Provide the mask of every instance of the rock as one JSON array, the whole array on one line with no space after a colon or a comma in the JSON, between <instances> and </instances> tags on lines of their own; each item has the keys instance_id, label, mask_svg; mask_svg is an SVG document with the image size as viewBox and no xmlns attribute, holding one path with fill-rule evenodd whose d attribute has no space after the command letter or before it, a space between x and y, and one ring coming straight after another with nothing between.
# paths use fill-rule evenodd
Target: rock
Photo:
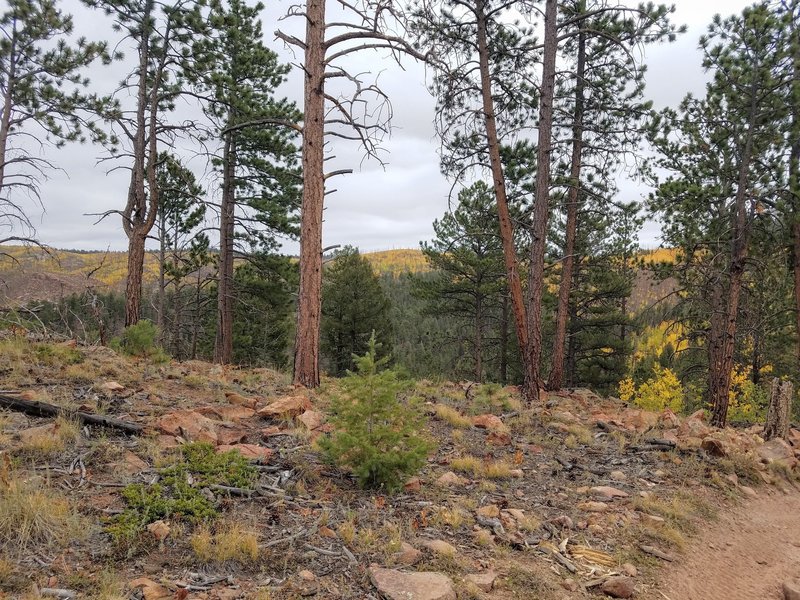
<instances>
[{"instance_id":1,"label":"rock","mask_svg":"<svg viewBox=\"0 0 800 600\"><path fill-rule=\"evenodd\" d=\"M549 522L557 526L567 529L574 529L574 522L569 516L565 515L560 516L552 519Z\"/></svg>"},{"instance_id":2,"label":"rock","mask_svg":"<svg viewBox=\"0 0 800 600\"><path fill-rule=\"evenodd\" d=\"M314 430L321 426L325 419L324 415L320 412L312 410L306 410L296 418L300 422L309 430Z\"/></svg>"},{"instance_id":3,"label":"rock","mask_svg":"<svg viewBox=\"0 0 800 600\"><path fill-rule=\"evenodd\" d=\"M733 473L726 475L725 480L735 487L737 487L739 483L738 476L734 473Z\"/></svg>"},{"instance_id":4,"label":"rock","mask_svg":"<svg viewBox=\"0 0 800 600\"><path fill-rule=\"evenodd\" d=\"M316 581L316 575L309 570L305 569L298 572L298 577L305 581Z\"/></svg>"},{"instance_id":5,"label":"rock","mask_svg":"<svg viewBox=\"0 0 800 600\"><path fill-rule=\"evenodd\" d=\"M491 518L496 518L500 516L500 508L496 505L488 505L477 508L476 513L480 516Z\"/></svg>"},{"instance_id":6,"label":"rock","mask_svg":"<svg viewBox=\"0 0 800 600\"><path fill-rule=\"evenodd\" d=\"M679 427L681 422L679 417L670 409L666 408L662 412L659 416L658 421L661 426L667 428L675 428Z\"/></svg>"},{"instance_id":7,"label":"rock","mask_svg":"<svg viewBox=\"0 0 800 600\"><path fill-rule=\"evenodd\" d=\"M512 518L518 522L522 522L526 520L525 514L523 510L514 508L510 508L501 512L509 514L508 515Z\"/></svg>"},{"instance_id":8,"label":"rock","mask_svg":"<svg viewBox=\"0 0 800 600\"><path fill-rule=\"evenodd\" d=\"M784 582L782 587L783 591L784 600L800 600L800 583L796 580Z\"/></svg>"},{"instance_id":9,"label":"rock","mask_svg":"<svg viewBox=\"0 0 800 600\"><path fill-rule=\"evenodd\" d=\"M139 589L144 600L164 600L173 598L173 594L168 589L154 581L145 577L140 577L129 582L128 587L132 590Z\"/></svg>"},{"instance_id":10,"label":"rock","mask_svg":"<svg viewBox=\"0 0 800 600\"><path fill-rule=\"evenodd\" d=\"M452 580L444 574L432 572L420 572L406 573L393 569L388 569L372 566L369 570L370 580L379 592L391 600L457 600Z\"/></svg>"},{"instance_id":11,"label":"rock","mask_svg":"<svg viewBox=\"0 0 800 600\"><path fill-rule=\"evenodd\" d=\"M122 459L118 462L114 466L127 475L132 475L143 471L149 468L149 464L130 451L126 449L123 454Z\"/></svg>"},{"instance_id":12,"label":"rock","mask_svg":"<svg viewBox=\"0 0 800 600\"><path fill-rule=\"evenodd\" d=\"M490 431L486 438L486 442L491 445L500 447L512 445L512 438L510 434L506 432Z\"/></svg>"},{"instance_id":13,"label":"rock","mask_svg":"<svg viewBox=\"0 0 800 600\"><path fill-rule=\"evenodd\" d=\"M238 405L217 405L215 406L206 406L195 409L196 411L205 416L223 421L232 422L237 422L243 419L248 419L252 417L256 414L254 409Z\"/></svg>"},{"instance_id":14,"label":"rock","mask_svg":"<svg viewBox=\"0 0 800 600\"><path fill-rule=\"evenodd\" d=\"M419 477L412 477L404 483L404 490L407 492L416 492L421 490L421 481Z\"/></svg>"},{"instance_id":15,"label":"rock","mask_svg":"<svg viewBox=\"0 0 800 600\"><path fill-rule=\"evenodd\" d=\"M601 590L606 594L614 598L620 598L624 599L628 598L632 598L635 592L634 586L634 582L631 578L619 576L609 577L602 585Z\"/></svg>"},{"instance_id":16,"label":"rock","mask_svg":"<svg viewBox=\"0 0 800 600\"><path fill-rule=\"evenodd\" d=\"M679 438L704 438L712 431L704 422L704 414L702 410L694 413L689 417L684 420L678 428L677 434Z\"/></svg>"},{"instance_id":17,"label":"rock","mask_svg":"<svg viewBox=\"0 0 800 600\"><path fill-rule=\"evenodd\" d=\"M721 440L709 437L703 440L700 447L711 456L718 457L723 457L728 456L729 452L728 450Z\"/></svg>"},{"instance_id":18,"label":"rock","mask_svg":"<svg viewBox=\"0 0 800 600\"><path fill-rule=\"evenodd\" d=\"M523 478L524 476L524 471L521 469L512 469L509 471L509 475L513 478Z\"/></svg>"},{"instance_id":19,"label":"rock","mask_svg":"<svg viewBox=\"0 0 800 600\"><path fill-rule=\"evenodd\" d=\"M596 486L590 488L590 491L593 495L611 499L618 498L625 498L630 497L628 493L613 487L607 486Z\"/></svg>"},{"instance_id":20,"label":"rock","mask_svg":"<svg viewBox=\"0 0 800 600\"><path fill-rule=\"evenodd\" d=\"M752 488L748 486L743 486L743 485L739 488L742 492L742 493L749 497L754 498L758 497L758 493Z\"/></svg>"},{"instance_id":21,"label":"rock","mask_svg":"<svg viewBox=\"0 0 800 600\"><path fill-rule=\"evenodd\" d=\"M435 483L441 487L446 487L461 486L465 485L466 481L451 471L446 472L437 479Z\"/></svg>"},{"instance_id":22,"label":"rock","mask_svg":"<svg viewBox=\"0 0 800 600\"><path fill-rule=\"evenodd\" d=\"M573 592L578 591L579 587L577 583L572 579L564 579L560 584L562 588L568 591Z\"/></svg>"},{"instance_id":23,"label":"rock","mask_svg":"<svg viewBox=\"0 0 800 600\"><path fill-rule=\"evenodd\" d=\"M621 571L626 575L630 577L636 577L638 574L638 570L633 564L629 563L624 563L621 567Z\"/></svg>"},{"instance_id":24,"label":"rock","mask_svg":"<svg viewBox=\"0 0 800 600\"><path fill-rule=\"evenodd\" d=\"M489 414L484 414L473 417L473 426L491 431L500 432L508 432L507 428L500 418L495 415Z\"/></svg>"},{"instance_id":25,"label":"rock","mask_svg":"<svg viewBox=\"0 0 800 600\"><path fill-rule=\"evenodd\" d=\"M169 526L163 520L159 520L151 523L147 526L147 530L154 536L156 540L160 542L164 540L169 534L171 530Z\"/></svg>"},{"instance_id":26,"label":"rock","mask_svg":"<svg viewBox=\"0 0 800 600\"><path fill-rule=\"evenodd\" d=\"M30 444L34 444L47 438L52 438L55 440L57 436L57 429L55 423L52 423L43 425L23 430L18 432L19 440L25 445Z\"/></svg>"},{"instance_id":27,"label":"rock","mask_svg":"<svg viewBox=\"0 0 800 600\"><path fill-rule=\"evenodd\" d=\"M610 472L609 477L614 481L624 481L628 478L624 472L617 470Z\"/></svg>"},{"instance_id":28,"label":"rock","mask_svg":"<svg viewBox=\"0 0 800 600\"><path fill-rule=\"evenodd\" d=\"M336 532L330 528L326 526L321 526L318 532L320 536L326 538L333 539L337 538Z\"/></svg>"},{"instance_id":29,"label":"rock","mask_svg":"<svg viewBox=\"0 0 800 600\"><path fill-rule=\"evenodd\" d=\"M756 448L756 453L763 463L767 463L778 462L787 459L794 459L794 452L792 448L787 442L780 438L776 438L767 442Z\"/></svg>"},{"instance_id":30,"label":"rock","mask_svg":"<svg viewBox=\"0 0 800 600\"><path fill-rule=\"evenodd\" d=\"M632 429L638 432L643 432L656 426L658 422L658 415L654 413L637 409L627 409L622 413L621 418L627 428Z\"/></svg>"},{"instance_id":31,"label":"rock","mask_svg":"<svg viewBox=\"0 0 800 600\"><path fill-rule=\"evenodd\" d=\"M271 449L254 444L238 444L236 445L221 445L216 448L216 453L222 453L232 451L237 451L245 458L251 460L255 460L263 462L267 462L273 453Z\"/></svg>"},{"instance_id":32,"label":"rock","mask_svg":"<svg viewBox=\"0 0 800 600\"><path fill-rule=\"evenodd\" d=\"M446 556L454 556L457 552L456 548L444 540L437 539L435 540L427 540L421 543L423 546L435 554Z\"/></svg>"},{"instance_id":33,"label":"rock","mask_svg":"<svg viewBox=\"0 0 800 600\"><path fill-rule=\"evenodd\" d=\"M159 419L155 424L156 429L162 433L169 435L178 436L190 441L209 442L213 444L217 443L217 436L216 432L217 422L193 410L182 410L166 414Z\"/></svg>"},{"instance_id":34,"label":"rock","mask_svg":"<svg viewBox=\"0 0 800 600\"><path fill-rule=\"evenodd\" d=\"M394 564L406 566L412 566L421 560L423 553L406 542L402 542L401 545L400 551L394 554L393 557Z\"/></svg>"},{"instance_id":35,"label":"rock","mask_svg":"<svg viewBox=\"0 0 800 600\"><path fill-rule=\"evenodd\" d=\"M279 399L271 403L258 411L258 415L265 418L284 417L294 417L299 415L312 408L310 400L306 396L297 395L295 396L287 396Z\"/></svg>"},{"instance_id":36,"label":"rock","mask_svg":"<svg viewBox=\"0 0 800 600\"><path fill-rule=\"evenodd\" d=\"M99 390L104 392L111 393L123 391L126 387L115 381L109 381L101 384L98 387Z\"/></svg>"},{"instance_id":37,"label":"rock","mask_svg":"<svg viewBox=\"0 0 800 600\"><path fill-rule=\"evenodd\" d=\"M217 443L221 445L232 445L241 443L245 441L249 433L248 429L232 426L227 426L224 424L220 424L220 426L217 430Z\"/></svg>"},{"instance_id":38,"label":"rock","mask_svg":"<svg viewBox=\"0 0 800 600\"><path fill-rule=\"evenodd\" d=\"M608 510L608 504L601 502L590 501L581 503L578 506L579 509L588 512L604 512Z\"/></svg>"},{"instance_id":39,"label":"rock","mask_svg":"<svg viewBox=\"0 0 800 600\"><path fill-rule=\"evenodd\" d=\"M471 574L466 575L465 580L466 581L474 585L483 592L490 592L492 589L497 576L497 574L492 571L486 571L488 572Z\"/></svg>"},{"instance_id":40,"label":"rock","mask_svg":"<svg viewBox=\"0 0 800 600\"><path fill-rule=\"evenodd\" d=\"M247 397L234 392L225 392L225 397L228 402L233 405L243 406L252 410L256 409L258 405L258 401L256 399Z\"/></svg>"}]
</instances>

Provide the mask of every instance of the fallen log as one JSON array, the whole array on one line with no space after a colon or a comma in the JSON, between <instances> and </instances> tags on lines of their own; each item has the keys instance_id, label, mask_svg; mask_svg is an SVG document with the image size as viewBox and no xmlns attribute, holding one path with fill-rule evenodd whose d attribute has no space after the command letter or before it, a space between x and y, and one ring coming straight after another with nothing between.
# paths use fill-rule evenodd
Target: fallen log
<instances>
[{"instance_id":1,"label":"fallen log","mask_svg":"<svg viewBox=\"0 0 800 600\"><path fill-rule=\"evenodd\" d=\"M89 425L102 426L118 430L128 434L135 435L142 433L143 429L141 425L105 416L92 414L80 411L71 411L62 407L39 401L31 401L0 394L0 408L4 408L34 416L45 417L56 417L61 415L78 419L82 423Z\"/></svg>"}]
</instances>

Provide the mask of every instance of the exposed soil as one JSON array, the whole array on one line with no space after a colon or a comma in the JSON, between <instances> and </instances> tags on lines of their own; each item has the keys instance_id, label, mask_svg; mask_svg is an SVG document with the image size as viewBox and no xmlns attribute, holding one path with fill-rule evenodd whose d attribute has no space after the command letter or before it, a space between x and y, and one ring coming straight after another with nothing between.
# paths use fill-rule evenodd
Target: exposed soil
<instances>
[{"instance_id":1,"label":"exposed soil","mask_svg":"<svg viewBox=\"0 0 800 600\"><path fill-rule=\"evenodd\" d=\"M719 520L711 525L693 540L681 561L665 569L660 579L662 583L658 588L662 597L671 600L775 600L783 598L782 583L798 576L800 563L800 493L794 491L787 493L761 488L758 497L721 511Z\"/></svg>"}]
</instances>

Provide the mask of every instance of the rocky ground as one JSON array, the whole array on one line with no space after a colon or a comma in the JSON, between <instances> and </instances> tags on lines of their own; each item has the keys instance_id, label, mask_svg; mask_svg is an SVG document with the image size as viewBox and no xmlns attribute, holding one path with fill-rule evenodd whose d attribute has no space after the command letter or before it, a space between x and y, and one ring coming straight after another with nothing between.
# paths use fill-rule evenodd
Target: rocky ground
<instances>
[{"instance_id":1,"label":"rocky ground","mask_svg":"<svg viewBox=\"0 0 800 600\"><path fill-rule=\"evenodd\" d=\"M11 411L0 413L0 586L8 598L50 597L176 599L380 598L428 600L458 598L569 600L592 597L693 599L658 580L663 566L690 564L696 548L690 540L717 514L729 515L747 498L798 498L794 486L800 432L793 430L789 441L762 442L758 427L742 430L710 428L699 413L688 417L644 412L582 389L548 395L545 405L524 411L514 388L421 382L414 388L430 415L426 433L438 444L426 467L396 495L360 490L350 476L323 463L313 443L329 429L325 422L332 381L315 394L293 389L284 375L265 369L245 370L192 362L157 365L121 358L110 350L14 340L0 347L0 388L5 392L140 424L146 432L131 436L62 419L38 418ZM257 477L246 486L203 484L202 473L184 473L187 486L201 493L218 515L206 526L179 518L148 518L139 536L116 541L108 532L131 505L130 485L152 500L170 466L179 461L181 444L207 442L221 452L236 450L253 463Z\"/></svg>"}]
</instances>

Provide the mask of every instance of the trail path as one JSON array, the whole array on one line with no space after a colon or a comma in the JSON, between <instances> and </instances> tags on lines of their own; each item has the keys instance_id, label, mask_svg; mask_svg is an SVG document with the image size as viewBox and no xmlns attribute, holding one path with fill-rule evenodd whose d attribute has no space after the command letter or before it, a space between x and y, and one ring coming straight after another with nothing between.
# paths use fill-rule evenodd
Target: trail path
<instances>
[{"instance_id":1,"label":"trail path","mask_svg":"<svg viewBox=\"0 0 800 600\"><path fill-rule=\"evenodd\" d=\"M661 575L654 598L667 598L671 600L780 600L784 598L782 584L800 576L800 492L785 493L761 488L759 496L730 509L723 509L720 519L691 542L680 561L666 568Z\"/></svg>"}]
</instances>

